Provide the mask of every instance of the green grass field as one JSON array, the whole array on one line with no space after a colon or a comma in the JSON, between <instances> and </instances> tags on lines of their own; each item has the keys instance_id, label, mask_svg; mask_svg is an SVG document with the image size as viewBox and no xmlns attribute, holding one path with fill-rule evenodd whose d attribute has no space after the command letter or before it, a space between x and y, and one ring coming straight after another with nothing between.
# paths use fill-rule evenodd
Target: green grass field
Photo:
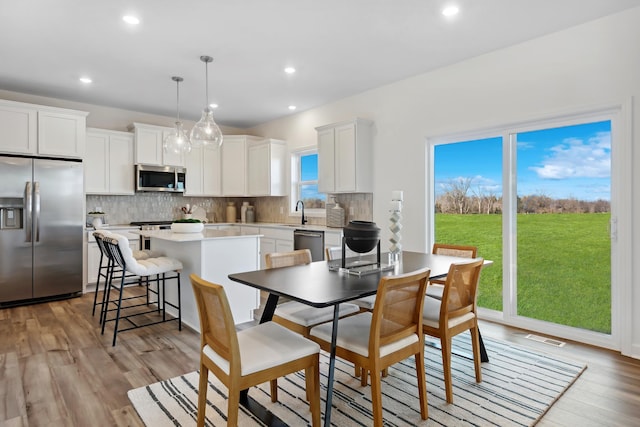
<instances>
[{"instance_id":1,"label":"green grass field","mask_svg":"<svg viewBox=\"0 0 640 427\"><path fill-rule=\"evenodd\" d=\"M518 276L517 309L519 315L565 325L606 333L611 333L611 273L610 244L608 230L610 214L518 214ZM479 306L502 311L502 215L475 215L435 214L436 242L478 246L478 255L494 261L493 266L484 269L481 278L478 300Z\"/></svg>"}]
</instances>

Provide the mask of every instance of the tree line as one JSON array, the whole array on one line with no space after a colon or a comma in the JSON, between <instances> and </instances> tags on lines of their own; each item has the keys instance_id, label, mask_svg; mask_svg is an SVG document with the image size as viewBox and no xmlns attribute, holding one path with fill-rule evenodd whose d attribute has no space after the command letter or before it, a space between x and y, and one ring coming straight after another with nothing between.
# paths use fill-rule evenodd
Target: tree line
<instances>
[{"instance_id":1,"label":"tree line","mask_svg":"<svg viewBox=\"0 0 640 427\"><path fill-rule=\"evenodd\" d=\"M502 197L498 196L495 191L479 185L473 186L473 178L459 178L443 184L444 191L436 198L435 205L436 213L463 214L502 214ZM592 201L579 200L575 198L569 198L555 199L543 194L531 194L533 195L518 196L517 203L517 213L605 213L610 212L610 201L601 199Z\"/></svg>"}]
</instances>

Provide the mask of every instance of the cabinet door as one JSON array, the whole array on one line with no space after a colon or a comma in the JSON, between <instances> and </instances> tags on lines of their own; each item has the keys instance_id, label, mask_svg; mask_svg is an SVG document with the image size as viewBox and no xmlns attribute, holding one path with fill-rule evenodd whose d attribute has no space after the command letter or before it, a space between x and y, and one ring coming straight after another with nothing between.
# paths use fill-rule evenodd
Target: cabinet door
<instances>
[{"instance_id":1,"label":"cabinet door","mask_svg":"<svg viewBox=\"0 0 640 427\"><path fill-rule=\"evenodd\" d=\"M276 252L290 252L294 250L294 245L293 241L285 240L276 240L276 244L275 248Z\"/></svg>"},{"instance_id":2,"label":"cabinet door","mask_svg":"<svg viewBox=\"0 0 640 427\"><path fill-rule=\"evenodd\" d=\"M258 145L252 145L247 150L248 160L248 192L250 196L265 196L270 195L270 149L269 144L262 144Z\"/></svg>"},{"instance_id":3,"label":"cabinet door","mask_svg":"<svg viewBox=\"0 0 640 427\"><path fill-rule=\"evenodd\" d=\"M331 193L335 191L335 155L334 132L334 128L325 129L318 132L318 188L320 193Z\"/></svg>"},{"instance_id":4,"label":"cabinet door","mask_svg":"<svg viewBox=\"0 0 640 427\"><path fill-rule=\"evenodd\" d=\"M335 162L335 192L341 192L356 191L356 153L355 124L347 124L335 128L335 152L334 156Z\"/></svg>"},{"instance_id":5,"label":"cabinet door","mask_svg":"<svg viewBox=\"0 0 640 427\"><path fill-rule=\"evenodd\" d=\"M185 196L200 196L204 194L203 185L203 163L202 158L204 149L201 147L193 148L191 152L185 155L185 166L187 170L186 177L186 181Z\"/></svg>"},{"instance_id":6,"label":"cabinet door","mask_svg":"<svg viewBox=\"0 0 640 427\"><path fill-rule=\"evenodd\" d=\"M0 152L27 154L35 154L37 150L37 110L33 108L18 106L0 104Z\"/></svg>"},{"instance_id":7,"label":"cabinet door","mask_svg":"<svg viewBox=\"0 0 640 427\"><path fill-rule=\"evenodd\" d=\"M241 196L246 194L245 188L246 178L245 180L246 166L246 143L244 138L225 137L222 147L221 153L222 175L222 196Z\"/></svg>"},{"instance_id":8,"label":"cabinet door","mask_svg":"<svg viewBox=\"0 0 640 427\"><path fill-rule=\"evenodd\" d=\"M135 179L134 172L133 149L133 135L111 135L109 141L109 153L108 157L109 177L109 194L132 195L136 192L134 184Z\"/></svg>"},{"instance_id":9,"label":"cabinet door","mask_svg":"<svg viewBox=\"0 0 640 427\"><path fill-rule=\"evenodd\" d=\"M81 117L76 115L57 112L38 111L38 153L44 155L83 158L85 153L86 124L85 117Z\"/></svg>"},{"instance_id":10,"label":"cabinet door","mask_svg":"<svg viewBox=\"0 0 640 427\"><path fill-rule=\"evenodd\" d=\"M88 132L86 143L87 147L84 161L85 187L85 192L89 194L104 194L109 192L109 172L108 168L109 152L109 136L104 133Z\"/></svg>"},{"instance_id":11,"label":"cabinet door","mask_svg":"<svg viewBox=\"0 0 640 427\"><path fill-rule=\"evenodd\" d=\"M276 239L263 237L260 240L260 263L262 269L266 268L265 256L266 254L276 252Z\"/></svg>"},{"instance_id":12,"label":"cabinet door","mask_svg":"<svg viewBox=\"0 0 640 427\"><path fill-rule=\"evenodd\" d=\"M162 131L157 129L149 129L140 127L136 127L135 132L135 161L137 164L158 165L158 166L162 165Z\"/></svg>"},{"instance_id":13,"label":"cabinet door","mask_svg":"<svg viewBox=\"0 0 640 427\"><path fill-rule=\"evenodd\" d=\"M217 147L213 149L204 149L202 157L202 181L203 195L208 196L219 196L222 194L221 183L221 163L220 156L221 152L220 148ZM189 170L187 167L187 178L189 175Z\"/></svg>"},{"instance_id":14,"label":"cabinet door","mask_svg":"<svg viewBox=\"0 0 640 427\"><path fill-rule=\"evenodd\" d=\"M87 283L96 283L98 275L98 271L101 252L96 242L91 243L91 242L87 244Z\"/></svg>"}]
</instances>

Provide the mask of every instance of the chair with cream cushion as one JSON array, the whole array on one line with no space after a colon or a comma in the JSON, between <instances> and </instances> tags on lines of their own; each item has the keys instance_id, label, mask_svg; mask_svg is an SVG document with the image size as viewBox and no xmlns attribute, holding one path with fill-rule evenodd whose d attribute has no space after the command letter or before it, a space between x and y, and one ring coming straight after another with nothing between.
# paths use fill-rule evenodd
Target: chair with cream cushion
<instances>
[{"instance_id":1,"label":"chair with cream cushion","mask_svg":"<svg viewBox=\"0 0 640 427\"><path fill-rule=\"evenodd\" d=\"M103 297L101 303L101 313L100 324L103 321L102 316L105 300L108 278L108 274L111 270L112 266L103 241L103 237L113 234L107 230L102 229L94 231L93 235L100 251L100 256L98 266L98 271L94 296L92 315L95 315L95 310L98 303L97 297L100 290L100 280L103 279ZM132 254L135 259L138 260L162 256L162 252L147 250L133 250ZM120 269L115 269L117 274Z\"/></svg>"},{"instance_id":2,"label":"chair with cream cushion","mask_svg":"<svg viewBox=\"0 0 640 427\"><path fill-rule=\"evenodd\" d=\"M451 373L451 346L453 337L469 329L471 336L476 382L482 382L480 359L480 351L479 334L476 310L476 296L479 279L484 259L481 258L473 262L452 264L447 275L443 291L442 299L437 299L426 295L423 310L423 334L439 338L441 342L441 347L446 396L447 403L453 403L453 397Z\"/></svg>"},{"instance_id":3,"label":"chair with cream cushion","mask_svg":"<svg viewBox=\"0 0 640 427\"><path fill-rule=\"evenodd\" d=\"M425 377L424 354L424 336L422 330L422 318L424 298L429 274L428 268L407 274L395 276L385 276L380 279L376 301L373 312L363 312L339 320L337 327L336 356L350 361L371 373L371 395L373 410L374 426L383 426L381 387L381 372L388 367L409 357L414 355L422 420L428 418L428 412ZM311 328L310 338L318 342L323 350L330 351L333 323L327 323ZM362 376L366 385L366 375Z\"/></svg>"},{"instance_id":4,"label":"chair with cream cushion","mask_svg":"<svg viewBox=\"0 0 640 427\"><path fill-rule=\"evenodd\" d=\"M234 323L230 307L223 287L206 281L192 273L190 277L199 314L201 333L200 374L198 397L198 409L197 426L204 426L208 383L208 371L212 372L228 389L227 426L237 426L240 391L269 380L271 384L271 401L277 402L277 378L305 369L305 375L307 395L309 399L313 426L320 426L319 345L273 322L267 322L237 332Z\"/></svg>"},{"instance_id":5,"label":"chair with cream cushion","mask_svg":"<svg viewBox=\"0 0 640 427\"><path fill-rule=\"evenodd\" d=\"M477 254L477 247L473 246L457 245L437 243L434 243L432 250L432 254L435 254L468 258L476 258ZM431 279L427 288L427 296L438 299L442 299L443 289L446 277L443 278Z\"/></svg>"},{"instance_id":6,"label":"chair with cream cushion","mask_svg":"<svg viewBox=\"0 0 640 427\"><path fill-rule=\"evenodd\" d=\"M371 296L360 298L350 302L358 306L360 311L372 311L375 303L375 295ZM326 259L329 261L337 259L341 259L342 255L342 247L329 247L325 249Z\"/></svg>"},{"instance_id":7,"label":"chair with cream cushion","mask_svg":"<svg viewBox=\"0 0 640 427\"><path fill-rule=\"evenodd\" d=\"M295 301L287 301L277 306L272 320L306 337L309 337L309 331L313 326L333 320L334 307L317 308ZM269 253L265 256L267 268L291 267L298 265L308 264L312 262L311 252L307 249L302 249L289 252ZM342 303L339 308L339 316L342 317L354 314L360 311L358 305L347 303ZM300 283L299 286L304 286L304 283Z\"/></svg>"},{"instance_id":8,"label":"chair with cream cushion","mask_svg":"<svg viewBox=\"0 0 640 427\"><path fill-rule=\"evenodd\" d=\"M177 320L181 331L180 275L183 265L179 260L163 256L136 260L129 245L129 240L124 236L113 233L108 236L103 235L102 239L112 267L108 283L102 317L102 333L104 333L106 323L113 321L114 325L113 345L115 346L118 332L170 321ZM148 294L123 298L124 287L134 283L139 284L143 281L147 288L154 282L157 286L158 296L157 309L143 311L137 308L149 305ZM175 278L177 286L177 301L168 301L166 290L166 281ZM143 323L136 323L133 319L139 316L145 316L152 313L161 314L161 319L157 320L150 319ZM166 319L166 305L175 308L178 314L177 318ZM132 327L120 328L120 319L127 321ZM146 302L135 304L126 301L145 298ZM117 297L111 300L111 290L117 291ZM115 316L111 318L107 315L111 312L115 312ZM110 308L113 304L116 308Z\"/></svg>"}]
</instances>

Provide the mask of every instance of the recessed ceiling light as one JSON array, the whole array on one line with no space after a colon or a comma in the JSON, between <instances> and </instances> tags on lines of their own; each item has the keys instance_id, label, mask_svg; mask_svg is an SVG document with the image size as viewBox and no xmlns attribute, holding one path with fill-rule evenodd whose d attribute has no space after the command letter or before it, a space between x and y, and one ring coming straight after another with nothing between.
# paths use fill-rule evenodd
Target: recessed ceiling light
<instances>
[{"instance_id":1,"label":"recessed ceiling light","mask_svg":"<svg viewBox=\"0 0 640 427\"><path fill-rule=\"evenodd\" d=\"M87 84L92 83L92 79L88 77L80 77L79 80L83 83Z\"/></svg>"},{"instance_id":2,"label":"recessed ceiling light","mask_svg":"<svg viewBox=\"0 0 640 427\"><path fill-rule=\"evenodd\" d=\"M292 74L296 72L296 69L293 67L287 67L284 69L285 73L290 74Z\"/></svg>"},{"instance_id":3,"label":"recessed ceiling light","mask_svg":"<svg viewBox=\"0 0 640 427\"><path fill-rule=\"evenodd\" d=\"M210 103L212 104L209 104L209 107L213 109L215 109L219 107L219 105L214 103Z\"/></svg>"},{"instance_id":4,"label":"recessed ceiling light","mask_svg":"<svg viewBox=\"0 0 640 427\"><path fill-rule=\"evenodd\" d=\"M137 25L141 22L140 21L137 17L130 15L126 15L122 17L123 21L129 24L133 25Z\"/></svg>"},{"instance_id":5,"label":"recessed ceiling light","mask_svg":"<svg viewBox=\"0 0 640 427\"><path fill-rule=\"evenodd\" d=\"M294 110L297 108L295 105L289 105L288 109L293 111Z\"/></svg>"},{"instance_id":6,"label":"recessed ceiling light","mask_svg":"<svg viewBox=\"0 0 640 427\"><path fill-rule=\"evenodd\" d=\"M459 9L457 6L453 5L452 6L448 6L446 7L442 10L442 14L447 17L449 17L457 15L459 13Z\"/></svg>"}]
</instances>

